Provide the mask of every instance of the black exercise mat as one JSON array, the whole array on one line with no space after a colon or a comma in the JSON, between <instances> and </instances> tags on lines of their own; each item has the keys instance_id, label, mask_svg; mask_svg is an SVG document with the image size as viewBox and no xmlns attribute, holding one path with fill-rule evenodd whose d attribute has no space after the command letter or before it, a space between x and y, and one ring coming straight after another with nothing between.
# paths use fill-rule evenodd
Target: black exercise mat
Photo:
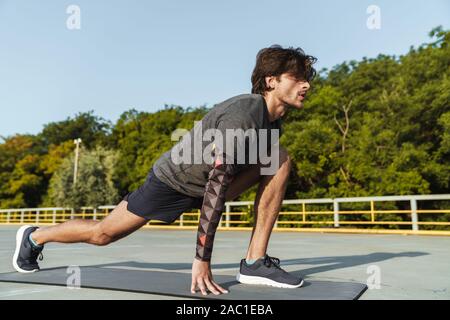
<instances>
[{"instance_id":1,"label":"black exercise mat","mask_svg":"<svg viewBox=\"0 0 450 320\"><path fill-rule=\"evenodd\" d=\"M351 300L358 299L367 288L365 284L356 283L307 280L301 288L291 289L283 289L265 286L245 285L238 283L234 276L224 275L214 275L214 280L230 293L217 296L211 293L205 296L198 292L194 294L190 293L191 273L186 273L119 269L100 267L80 267L80 276L81 287L86 288L103 289L181 297L205 299L250 300ZM66 267L43 269L39 272L28 274L22 274L17 272L0 274L0 282L10 282L66 286L68 278L72 276L72 272L68 272Z\"/></svg>"}]
</instances>

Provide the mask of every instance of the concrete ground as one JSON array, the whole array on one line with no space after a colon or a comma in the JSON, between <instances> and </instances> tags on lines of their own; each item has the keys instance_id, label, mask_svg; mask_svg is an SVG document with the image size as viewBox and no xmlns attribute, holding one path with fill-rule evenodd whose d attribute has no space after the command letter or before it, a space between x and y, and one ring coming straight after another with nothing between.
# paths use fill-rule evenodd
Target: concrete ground
<instances>
[{"instance_id":1,"label":"concrete ground","mask_svg":"<svg viewBox=\"0 0 450 320\"><path fill-rule=\"evenodd\" d=\"M425 236L339 234L298 233L289 232L274 232L271 237L268 254L280 258L282 267L287 271L304 275L306 279L368 283L375 283L376 279L380 278L380 286L366 291L360 299L450 299L450 237ZM40 264L41 268L75 265L81 266L124 263L139 268L183 272L190 273L195 249L196 231L143 229L120 241L105 247L99 247L83 244L47 244L44 253L44 259ZM177 298L167 296L91 289L70 289L63 287L0 282L0 299L154 299L173 300ZM212 265L213 274L235 275L238 271L239 261L246 255L250 232L240 231L218 231L215 240ZM13 271L11 264L15 243L15 232L20 226L0 226L0 273Z\"/></svg>"}]
</instances>

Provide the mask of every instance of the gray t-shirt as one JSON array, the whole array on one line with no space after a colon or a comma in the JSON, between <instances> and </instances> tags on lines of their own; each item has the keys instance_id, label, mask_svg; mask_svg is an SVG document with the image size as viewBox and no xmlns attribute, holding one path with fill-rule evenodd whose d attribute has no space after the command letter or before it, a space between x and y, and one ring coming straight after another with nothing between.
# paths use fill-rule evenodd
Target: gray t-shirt
<instances>
[{"instance_id":1,"label":"gray t-shirt","mask_svg":"<svg viewBox=\"0 0 450 320\"><path fill-rule=\"evenodd\" d=\"M264 97L259 94L241 94L217 104L187 133L183 137L172 149L164 153L155 163L153 167L154 173L160 180L181 193L194 197L203 197L209 173L213 167L213 163L208 163L202 156L214 142L221 146L218 150L225 150L227 155L231 154L235 162L234 173L238 173L254 163L254 158L250 157L250 149L256 142L257 148L257 155L259 155L259 149L266 145L270 155L270 146L273 142L270 129L277 129L280 137L282 133L281 126L281 118L270 123L268 110ZM256 135L247 134L240 144L235 139L234 154L230 152L226 145L233 139L227 139L227 129L241 129L246 132L254 131ZM218 129L223 137L223 144L220 140L205 138L205 132L209 129ZM174 154L186 157L182 158L187 161L173 160ZM244 162L237 158L239 153L245 151ZM260 138L260 134L264 134L268 134L265 142Z\"/></svg>"}]
</instances>

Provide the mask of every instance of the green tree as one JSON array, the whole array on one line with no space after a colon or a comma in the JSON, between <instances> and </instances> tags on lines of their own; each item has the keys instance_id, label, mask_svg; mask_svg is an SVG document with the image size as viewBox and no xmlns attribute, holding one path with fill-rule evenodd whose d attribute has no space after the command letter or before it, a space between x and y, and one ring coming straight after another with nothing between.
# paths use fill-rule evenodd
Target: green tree
<instances>
[{"instance_id":1,"label":"green tree","mask_svg":"<svg viewBox=\"0 0 450 320\"><path fill-rule=\"evenodd\" d=\"M40 196L40 191L43 186L43 181L39 171L39 167L40 155L34 153L34 149L36 142L35 136L27 135L17 135L3 139L4 143L0 144L0 207L5 208L12 208L36 206L39 204Z\"/></svg>"},{"instance_id":2,"label":"green tree","mask_svg":"<svg viewBox=\"0 0 450 320\"><path fill-rule=\"evenodd\" d=\"M111 131L112 124L104 119L93 114L93 110L88 112L79 113L73 118L70 117L63 121L50 123L44 126L43 131L37 136L41 141L43 146L47 147L51 145L51 144L58 145L64 142L80 138L83 140L83 145L89 148L95 147L97 144L105 146L109 146L111 142L108 137Z\"/></svg>"},{"instance_id":3,"label":"green tree","mask_svg":"<svg viewBox=\"0 0 450 320\"><path fill-rule=\"evenodd\" d=\"M113 179L113 175L114 167L117 161L117 153L111 150L104 149L103 147L98 147L90 151L85 148L81 148L76 185L73 184L74 162L74 156L67 157L51 179L49 189L49 194L50 200L54 206L66 206L75 208L79 208L83 206L91 206L96 207L100 205L111 204L115 204L119 199L117 190L114 186Z\"/></svg>"}]
</instances>

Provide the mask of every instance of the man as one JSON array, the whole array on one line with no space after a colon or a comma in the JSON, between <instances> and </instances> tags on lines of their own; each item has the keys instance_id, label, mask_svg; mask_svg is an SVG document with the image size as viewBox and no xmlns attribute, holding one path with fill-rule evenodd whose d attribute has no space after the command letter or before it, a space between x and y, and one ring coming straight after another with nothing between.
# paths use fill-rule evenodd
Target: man
<instances>
[{"instance_id":1,"label":"man","mask_svg":"<svg viewBox=\"0 0 450 320\"><path fill-rule=\"evenodd\" d=\"M200 218L198 227L196 252L192 268L191 292L195 293L199 289L204 296L208 290L216 295L228 292L213 280L210 264L214 237L226 201L233 200L250 187L259 182L258 191L255 200L255 222L246 258L241 260L240 269L236 279L242 283L269 285L284 288L295 288L303 285L303 280L290 274L281 268L279 259L266 255L268 241L280 210L291 168L291 161L285 149L273 149L278 145L270 140L268 154L276 154L276 168L269 174L262 174L263 168L268 169L258 153L258 161L250 163L251 156L248 150L244 150L244 162L236 162L235 150L240 157L244 148L253 146L256 140L259 151L267 145L268 137L252 140L246 135L237 148L226 149L221 138L227 137L227 148L230 141L227 130L253 130L261 133L281 130L281 119L289 108L301 109L315 71L312 66L317 59L304 53L300 48L283 48L276 45L260 50L252 76L252 94L245 94L234 97L215 105L195 127L178 143L157 160L143 185L133 192L129 193L103 221L81 220L71 220L55 226L44 228L23 225L16 234L16 249L13 259L13 267L20 272L34 272L40 269L36 258L42 259L43 244L50 242L71 243L83 242L103 246L131 234L153 219L172 223L183 213L192 208L200 208ZM214 143L207 145L197 135L206 133L210 128L224 136L214 135ZM200 155L205 155L208 146L212 160L193 161ZM183 154L184 162L179 160L180 150ZM201 149L196 149L195 144L200 142ZM194 148L189 148L194 142Z\"/></svg>"}]
</instances>

